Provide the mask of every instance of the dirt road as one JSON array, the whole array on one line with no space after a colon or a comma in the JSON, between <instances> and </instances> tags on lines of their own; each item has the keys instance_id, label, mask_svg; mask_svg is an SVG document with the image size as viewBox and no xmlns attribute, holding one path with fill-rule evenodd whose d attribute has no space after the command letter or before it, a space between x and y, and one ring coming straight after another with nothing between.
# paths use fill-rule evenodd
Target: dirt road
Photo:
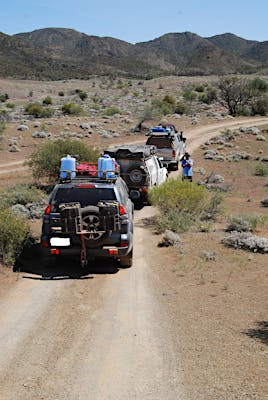
<instances>
[{"instance_id":1,"label":"dirt road","mask_svg":"<svg viewBox=\"0 0 268 400\"><path fill-rule=\"evenodd\" d=\"M37 257L36 264L28 268L28 273L19 273L18 280L5 294L0 300L0 400L121 400L125 399L170 400L191 399L184 392L183 384L184 378L180 357L173 344L179 333L173 330L170 322L174 316L164 303L165 291L157 274L154 270L153 249L146 251L151 239L150 232L143 227L141 222L153 213L153 209L149 207L135 213L135 239L134 264L131 269L117 270L116 264L110 263L89 266L89 270L75 276L70 272L70 265L62 266L62 270L45 271ZM241 122L228 121L208 127L194 128L188 136L189 143L188 150L192 151L223 127L242 126ZM255 125L268 122L267 118L244 120L243 125ZM47 278L42 280L42 273Z\"/></svg>"}]
</instances>

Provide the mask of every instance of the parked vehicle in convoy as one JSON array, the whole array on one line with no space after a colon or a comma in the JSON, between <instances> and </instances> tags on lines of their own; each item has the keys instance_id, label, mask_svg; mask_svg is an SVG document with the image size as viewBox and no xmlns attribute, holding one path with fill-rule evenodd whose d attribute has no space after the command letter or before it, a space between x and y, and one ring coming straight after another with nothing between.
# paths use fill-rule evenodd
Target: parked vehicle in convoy
<instances>
[{"instance_id":1,"label":"parked vehicle in convoy","mask_svg":"<svg viewBox=\"0 0 268 400\"><path fill-rule=\"evenodd\" d=\"M148 136L146 143L146 145L154 145L157 149L156 155L162 159L162 163L170 170L177 170L178 168L180 159L184 156L186 145L185 146L186 139L183 135L183 133L178 133L173 125L171 125L166 127L158 126L151 129L149 133L145 134Z\"/></svg>"},{"instance_id":2,"label":"parked vehicle in convoy","mask_svg":"<svg viewBox=\"0 0 268 400\"><path fill-rule=\"evenodd\" d=\"M48 205L43 216L41 243L47 253L55 257L73 255L79 255L82 267L88 260L97 257L113 258L119 260L121 267L130 267L132 263L133 243L133 219L134 205L130 199L127 186L123 179L114 171L104 171L99 172L90 165L87 169L84 162L81 169L82 174L74 177L69 175L62 178L65 171L61 171L61 182L56 184L50 196Z\"/></svg>"},{"instance_id":3,"label":"parked vehicle in convoy","mask_svg":"<svg viewBox=\"0 0 268 400\"><path fill-rule=\"evenodd\" d=\"M120 167L120 174L128 186L133 202L138 205L148 204L148 190L153 187L160 185L165 182L168 176L168 171L163 165L160 158L158 158L155 154L157 150L155 146L143 145L125 145L121 146L116 146L110 149L106 149L104 153L109 155L114 158Z\"/></svg>"}]
</instances>

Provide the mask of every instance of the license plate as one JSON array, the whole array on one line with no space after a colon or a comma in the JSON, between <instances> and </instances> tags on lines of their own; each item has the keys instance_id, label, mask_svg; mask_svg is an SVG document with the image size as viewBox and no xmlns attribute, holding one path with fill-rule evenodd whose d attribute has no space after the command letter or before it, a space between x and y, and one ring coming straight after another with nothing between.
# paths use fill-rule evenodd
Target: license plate
<instances>
[{"instance_id":1,"label":"license plate","mask_svg":"<svg viewBox=\"0 0 268 400\"><path fill-rule=\"evenodd\" d=\"M70 238L62 238L54 237L50 239L50 245L54 247L66 247L70 246Z\"/></svg>"}]
</instances>

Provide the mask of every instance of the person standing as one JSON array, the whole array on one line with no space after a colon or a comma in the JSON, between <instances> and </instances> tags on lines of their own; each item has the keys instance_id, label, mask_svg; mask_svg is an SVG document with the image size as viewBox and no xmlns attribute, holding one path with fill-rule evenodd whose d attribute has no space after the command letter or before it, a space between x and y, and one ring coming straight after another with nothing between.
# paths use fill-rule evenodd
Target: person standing
<instances>
[{"instance_id":1,"label":"person standing","mask_svg":"<svg viewBox=\"0 0 268 400\"><path fill-rule=\"evenodd\" d=\"M184 180L188 180L191 182L192 182L192 178L193 168L192 170L193 165L193 161L190 157L190 155L189 153L185 153L185 154L182 160L181 159L182 173L182 179Z\"/></svg>"}]
</instances>

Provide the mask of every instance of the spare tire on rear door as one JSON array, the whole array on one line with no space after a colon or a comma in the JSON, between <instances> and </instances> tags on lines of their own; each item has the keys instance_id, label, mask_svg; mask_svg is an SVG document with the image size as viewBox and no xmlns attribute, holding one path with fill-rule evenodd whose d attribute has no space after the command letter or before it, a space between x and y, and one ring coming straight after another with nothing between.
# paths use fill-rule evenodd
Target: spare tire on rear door
<instances>
[{"instance_id":1,"label":"spare tire on rear door","mask_svg":"<svg viewBox=\"0 0 268 400\"><path fill-rule=\"evenodd\" d=\"M94 240L98 240L103 234L104 233L100 224L99 207L95 206L88 206L81 209L82 221L82 227L84 231L90 232L85 234L85 238L87 239Z\"/></svg>"},{"instance_id":2,"label":"spare tire on rear door","mask_svg":"<svg viewBox=\"0 0 268 400\"><path fill-rule=\"evenodd\" d=\"M142 186L143 185L146 183L146 173L144 169L144 168L141 167L137 165L138 166L133 166L127 170L126 175L126 180L127 184L132 185Z\"/></svg>"}]
</instances>

